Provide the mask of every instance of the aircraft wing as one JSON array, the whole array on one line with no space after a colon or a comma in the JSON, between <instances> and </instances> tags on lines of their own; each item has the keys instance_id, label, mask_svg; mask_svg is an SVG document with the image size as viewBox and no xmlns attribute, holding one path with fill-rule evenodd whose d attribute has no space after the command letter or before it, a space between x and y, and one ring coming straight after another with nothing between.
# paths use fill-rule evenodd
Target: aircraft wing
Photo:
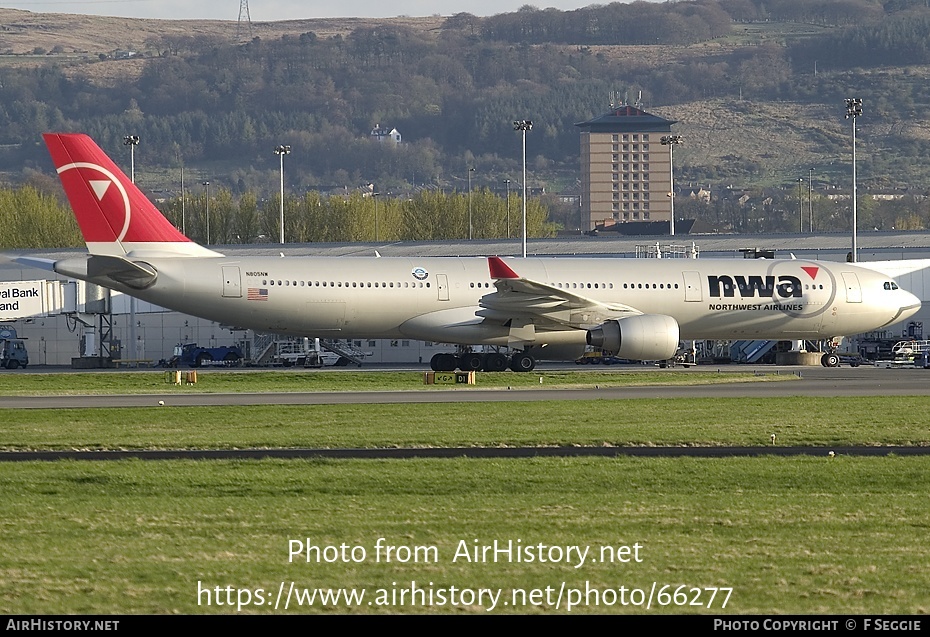
<instances>
[{"instance_id":1,"label":"aircraft wing","mask_svg":"<svg viewBox=\"0 0 930 637\"><path fill-rule=\"evenodd\" d=\"M489 320L518 323L532 323L538 328L563 329L567 328L584 329L593 329L608 320L643 314L638 309L622 304L606 304L561 288L557 288L547 284L521 277L499 257L489 257L490 276L495 280L496 291L481 298L477 315Z\"/></svg>"}]
</instances>

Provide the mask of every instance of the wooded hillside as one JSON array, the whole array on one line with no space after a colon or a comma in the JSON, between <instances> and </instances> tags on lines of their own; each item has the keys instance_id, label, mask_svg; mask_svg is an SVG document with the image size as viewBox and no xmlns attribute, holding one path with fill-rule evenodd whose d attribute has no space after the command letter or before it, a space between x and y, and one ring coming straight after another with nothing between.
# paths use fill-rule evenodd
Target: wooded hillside
<instances>
[{"instance_id":1,"label":"wooded hillside","mask_svg":"<svg viewBox=\"0 0 930 637\"><path fill-rule=\"evenodd\" d=\"M249 190L268 197L276 189L278 160L271 150L282 142L293 147L285 162L288 191L352 189L372 183L380 193L410 192L423 187L466 190L471 166L473 186L503 191L503 179L519 180L520 142L511 120L530 119L536 124L527 137L530 187L572 192L579 175L579 133L574 124L606 111L612 93L673 121L686 143L676 151L676 177L684 184L709 186L712 191L793 185L812 170L822 190L849 182L850 132L843 98L861 97L864 112L859 121L858 170L863 189L925 190L930 172L930 121L926 107L930 99L930 9L926 0L699 0L691 2L607 4L567 12L532 8L485 18L462 13L448 18L347 19L255 24L252 39L240 42L235 22L136 21L0 10L0 168L16 181L51 169L39 135L46 130L79 130L91 134L115 157L128 156L120 141L129 132L142 138L136 157L139 181L151 190L177 191L182 164L190 185L208 179L238 195ZM369 132L378 124L401 132L401 146L372 143Z\"/></svg>"}]
</instances>

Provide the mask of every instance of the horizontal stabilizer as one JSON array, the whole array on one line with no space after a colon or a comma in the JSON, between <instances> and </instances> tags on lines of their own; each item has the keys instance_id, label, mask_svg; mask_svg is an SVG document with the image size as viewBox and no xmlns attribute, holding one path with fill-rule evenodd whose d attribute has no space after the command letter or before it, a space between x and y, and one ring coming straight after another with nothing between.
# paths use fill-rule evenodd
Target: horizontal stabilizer
<instances>
[{"instance_id":1,"label":"horizontal stabilizer","mask_svg":"<svg viewBox=\"0 0 930 637\"><path fill-rule=\"evenodd\" d=\"M54 271L55 260L45 258L24 256L22 257L18 257L11 259L15 262L27 266L49 271Z\"/></svg>"},{"instance_id":2,"label":"horizontal stabilizer","mask_svg":"<svg viewBox=\"0 0 930 637\"><path fill-rule=\"evenodd\" d=\"M149 264L142 262L134 262L119 256L101 255L92 255L88 258L87 267L87 276L96 279L107 277L118 282L137 289L147 288L155 282L158 272Z\"/></svg>"}]
</instances>

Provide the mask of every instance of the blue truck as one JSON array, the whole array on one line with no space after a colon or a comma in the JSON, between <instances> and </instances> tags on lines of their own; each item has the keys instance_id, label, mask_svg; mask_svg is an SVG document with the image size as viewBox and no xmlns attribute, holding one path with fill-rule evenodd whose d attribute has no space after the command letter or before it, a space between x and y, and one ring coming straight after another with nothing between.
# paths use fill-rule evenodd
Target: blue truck
<instances>
[{"instance_id":1,"label":"blue truck","mask_svg":"<svg viewBox=\"0 0 930 637\"><path fill-rule=\"evenodd\" d=\"M243 357L242 350L237 346L202 347L195 343L177 344L174 349L174 354L168 362L169 367L177 367L184 365L194 368L208 366L225 366L229 367L241 365Z\"/></svg>"}]
</instances>

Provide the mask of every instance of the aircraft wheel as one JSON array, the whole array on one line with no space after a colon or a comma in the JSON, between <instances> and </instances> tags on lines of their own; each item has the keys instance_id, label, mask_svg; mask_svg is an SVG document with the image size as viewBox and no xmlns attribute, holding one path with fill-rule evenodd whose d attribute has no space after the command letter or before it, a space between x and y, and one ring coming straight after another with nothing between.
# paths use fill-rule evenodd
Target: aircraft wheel
<instances>
[{"instance_id":1,"label":"aircraft wheel","mask_svg":"<svg viewBox=\"0 0 930 637\"><path fill-rule=\"evenodd\" d=\"M501 372L506 370L508 361L506 356L504 354L496 353L492 353L487 356L484 365L484 370L490 372Z\"/></svg>"},{"instance_id":2,"label":"aircraft wheel","mask_svg":"<svg viewBox=\"0 0 930 637\"><path fill-rule=\"evenodd\" d=\"M827 353L822 356L821 361L822 365L826 367L838 367L840 364L840 359L838 355L834 354Z\"/></svg>"},{"instance_id":3,"label":"aircraft wheel","mask_svg":"<svg viewBox=\"0 0 930 637\"><path fill-rule=\"evenodd\" d=\"M433 371L442 372L455 371L457 364L457 358L455 355L447 353L437 353L439 354L434 354L430 361L430 366Z\"/></svg>"},{"instance_id":4,"label":"aircraft wheel","mask_svg":"<svg viewBox=\"0 0 930 637\"><path fill-rule=\"evenodd\" d=\"M530 354L522 353L515 353L511 359L510 367L512 371L519 372L531 372L535 367L536 361Z\"/></svg>"},{"instance_id":5,"label":"aircraft wheel","mask_svg":"<svg viewBox=\"0 0 930 637\"><path fill-rule=\"evenodd\" d=\"M478 371L482 369L483 365L483 355L476 353L464 353L459 358L459 366L462 371Z\"/></svg>"}]
</instances>

